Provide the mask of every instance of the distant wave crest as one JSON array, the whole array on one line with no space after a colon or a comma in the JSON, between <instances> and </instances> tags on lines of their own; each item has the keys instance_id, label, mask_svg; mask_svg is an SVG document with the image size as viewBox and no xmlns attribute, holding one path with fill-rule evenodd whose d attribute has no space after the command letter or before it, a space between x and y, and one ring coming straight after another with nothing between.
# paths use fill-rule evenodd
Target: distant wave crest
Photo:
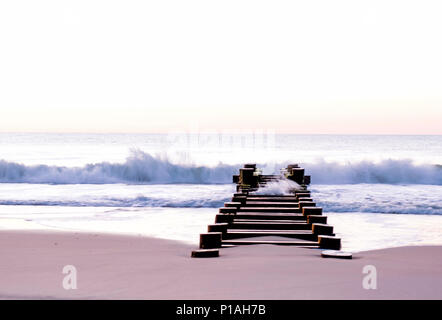
<instances>
[{"instance_id":1,"label":"distant wave crest","mask_svg":"<svg viewBox=\"0 0 442 320\"><path fill-rule=\"evenodd\" d=\"M384 160L380 162L363 161L356 163L349 163L343 164L328 162L320 162L312 164L306 164L305 167L308 174L311 174L313 183L318 184L357 184L361 183L380 184L417 184L442 185L442 168L440 165L424 164L416 165L410 160Z\"/></svg>"},{"instance_id":2,"label":"distant wave crest","mask_svg":"<svg viewBox=\"0 0 442 320\"><path fill-rule=\"evenodd\" d=\"M214 167L183 165L173 164L169 160L151 156L151 155L138 150L132 150L130 155L123 164L115 163L103 162L95 164L91 164L81 167L70 167L39 165L31 166L0 160L0 182L5 183L82 184L139 183L192 183L205 184L228 183L232 181L232 175L238 170L239 166L225 165L221 164Z\"/></svg>"},{"instance_id":3,"label":"distant wave crest","mask_svg":"<svg viewBox=\"0 0 442 320\"><path fill-rule=\"evenodd\" d=\"M130 155L124 163L114 163L104 162L86 165L82 167L71 167L40 165L27 165L0 160L0 183L31 183L54 184L104 184L121 183L144 184L167 183L216 184L231 183L233 174L237 173L241 165L234 165L220 164L214 167L177 164L170 162L167 158L155 157L139 150L132 150ZM320 162L302 164L306 169L306 173L312 175L312 184L355 184L364 183L387 184L419 184L442 185L442 166L427 164L416 165L410 160L385 160L380 162L365 161L345 164L321 161ZM260 167L264 167L268 173L274 173L286 165L285 163L259 164Z\"/></svg>"},{"instance_id":4,"label":"distant wave crest","mask_svg":"<svg viewBox=\"0 0 442 320\"><path fill-rule=\"evenodd\" d=\"M98 197L94 199L84 199L80 198L76 199L50 200L52 199L33 200L29 199L25 200L16 200L0 199L0 205L14 205L37 206L58 206L81 207L137 207L141 208L146 207L184 208L213 208L222 207L229 198L219 199L183 199L179 200L175 199L168 199L154 198L142 196L131 198L122 198Z\"/></svg>"}]
</instances>

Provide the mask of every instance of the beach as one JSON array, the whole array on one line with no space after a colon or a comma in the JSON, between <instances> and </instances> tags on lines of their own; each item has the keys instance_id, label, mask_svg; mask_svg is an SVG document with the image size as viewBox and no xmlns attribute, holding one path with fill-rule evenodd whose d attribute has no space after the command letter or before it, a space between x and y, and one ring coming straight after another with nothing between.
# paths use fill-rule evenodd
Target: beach
<instances>
[{"instance_id":1,"label":"beach","mask_svg":"<svg viewBox=\"0 0 442 320\"><path fill-rule=\"evenodd\" d=\"M352 260L320 258L320 250L313 249L263 245L221 248L219 258L205 259L191 259L190 252L195 246L176 241L139 236L116 235L99 233L48 231L4 231L0 231L0 299L7 299L204 299L282 299L442 299L442 246L411 246L359 252L354 255ZM363 289L363 268L368 265L376 266L377 273L377 290ZM77 273L77 289L67 291L63 287L63 268L68 265L75 266Z\"/></svg>"},{"instance_id":2,"label":"beach","mask_svg":"<svg viewBox=\"0 0 442 320\"><path fill-rule=\"evenodd\" d=\"M267 309L258 318L298 317L297 300L312 315L369 315L366 311L383 312L372 300L406 300L406 308L394 304L395 311L410 312L410 300L442 300L442 59L440 38L442 2L438 1L209 1L23 1L3 1L0 5L0 105L2 112L0 119L0 300L143 300L141 314L168 316L226 317L228 313L196 313L206 300L218 300L238 306L240 300L261 301ZM318 304L318 300L371 300L370 306L357 302L355 314L343 303ZM241 312L229 312L234 317L258 316L257 312L247 312L248 302ZM274 308L267 300L286 301L288 309ZM14 315L25 309L36 315L36 308L23 308L12 302ZM113 313L113 307L98 306L100 314ZM165 310L163 300L183 307ZM122 307L123 317L135 311L130 307ZM44 314L61 314L44 305ZM429 309L417 306L420 313ZM64 314L74 309L66 306Z\"/></svg>"},{"instance_id":3,"label":"beach","mask_svg":"<svg viewBox=\"0 0 442 320\"><path fill-rule=\"evenodd\" d=\"M0 141L0 299L348 299L442 299L442 239L442 172L439 168L442 136L310 135L276 134L265 139L257 134L193 134L189 135L141 134L29 134L1 133ZM219 259L191 259L191 251L198 248L200 233L207 232L207 225L215 223L215 216L236 191L231 178L244 163L254 162L266 174L280 174L280 169L295 161L299 163L311 177L311 196L324 213L336 236L342 239L342 250L353 252L353 261L320 258L321 250L263 245L222 248ZM377 271L377 290L363 289L363 267L373 265ZM70 273L62 273L65 266L73 266L77 272L77 289L65 290L62 283ZM272 193L287 194L286 185L272 185Z\"/></svg>"}]
</instances>

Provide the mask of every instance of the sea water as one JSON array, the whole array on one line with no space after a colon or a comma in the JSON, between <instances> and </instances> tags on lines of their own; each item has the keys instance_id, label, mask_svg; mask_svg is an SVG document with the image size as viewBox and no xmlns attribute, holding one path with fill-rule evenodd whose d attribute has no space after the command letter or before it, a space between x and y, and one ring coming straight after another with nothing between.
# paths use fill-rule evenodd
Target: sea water
<instances>
[{"instance_id":1,"label":"sea water","mask_svg":"<svg viewBox=\"0 0 442 320\"><path fill-rule=\"evenodd\" d=\"M300 163L312 177L312 196L318 205L322 206L337 234L342 237L344 249L356 251L406 245L431 244L442 245L442 136L390 136L282 135L261 132L252 134L181 134L0 134L0 229L29 229L107 232L153 236L197 244L199 233L205 232L208 224L213 223L217 208L230 199L234 190L231 178L246 161L256 163L267 174L276 173L289 163ZM272 188L287 193L283 184Z\"/></svg>"}]
</instances>

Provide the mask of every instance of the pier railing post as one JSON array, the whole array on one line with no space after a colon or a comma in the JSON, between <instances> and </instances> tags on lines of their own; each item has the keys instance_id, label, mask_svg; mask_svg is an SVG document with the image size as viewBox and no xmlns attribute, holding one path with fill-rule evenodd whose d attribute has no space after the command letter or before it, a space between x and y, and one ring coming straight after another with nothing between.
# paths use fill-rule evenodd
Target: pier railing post
<instances>
[{"instance_id":1,"label":"pier railing post","mask_svg":"<svg viewBox=\"0 0 442 320\"><path fill-rule=\"evenodd\" d=\"M200 234L200 249L213 249L220 248L222 244L222 232L207 232L209 233L204 233Z\"/></svg>"}]
</instances>

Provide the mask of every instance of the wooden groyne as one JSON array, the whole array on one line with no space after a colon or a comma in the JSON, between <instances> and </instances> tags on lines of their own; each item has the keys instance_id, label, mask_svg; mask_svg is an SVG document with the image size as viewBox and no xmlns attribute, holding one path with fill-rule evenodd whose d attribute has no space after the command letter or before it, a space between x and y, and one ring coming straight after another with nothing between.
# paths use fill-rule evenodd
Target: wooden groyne
<instances>
[{"instance_id":1,"label":"wooden groyne","mask_svg":"<svg viewBox=\"0 0 442 320\"><path fill-rule=\"evenodd\" d=\"M200 234L200 249L192 252L192 257L219 257L219 249L234 246L243 245L266 244L340 250L341 246L341 239L335 236L333 226L327 224L327 216L323 215L322 208L317 206L311 196L308 186L310 182L310 176L305 175L305 170L294 163L281 170L281 175L263 175L255 164L246 164L239 171L239 175L233 175L233 181L236 185L237 192L233 194L232 200L225 203L224 207L219 209L219 213L215 217L215 223L208 226L207 233ZM261 189L271 182L276 182L284 179L288 179L297 183L298 187L291 189L289 195L262 194L265 189Z\"/></svg>"}]
</instances>

